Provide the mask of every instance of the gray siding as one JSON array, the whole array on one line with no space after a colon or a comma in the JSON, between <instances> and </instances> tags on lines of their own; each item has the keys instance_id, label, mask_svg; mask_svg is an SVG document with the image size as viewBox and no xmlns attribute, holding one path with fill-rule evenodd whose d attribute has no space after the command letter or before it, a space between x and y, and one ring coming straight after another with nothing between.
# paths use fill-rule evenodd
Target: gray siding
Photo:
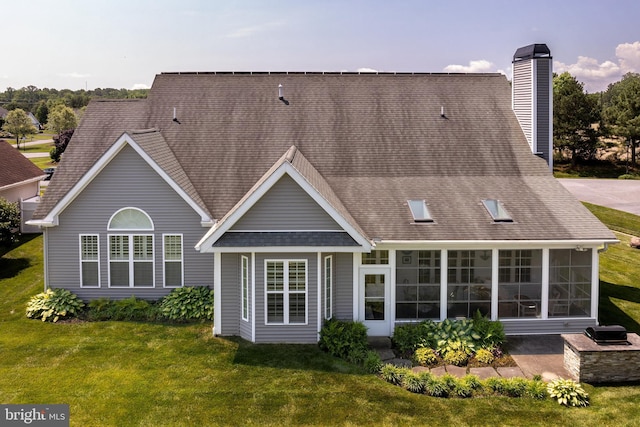
<instances>
[{"instance_id":1,"label":"gray siding","mask_svg":"<svg viewBox=\"0 0 640 427\"><path fill-rule=\"evenodd\" d=\"M347 320L353 320L353 255L350 253L337 253L334 257L334 272L335 276L334 285L334 306L333 314L336 319Z\"/></svg>"},{"instance_id":2,"label":"gray siding","mask_svg":"<svg viewBox=\"0 0 640 427\"><path fill-rule=\"evenodd\" d=\"M133 149L126 146L59 216L59 226L45 229L48 246L48 274L47 283L54 288L65 287L84 299L107 297L114 299L126 298L132 295L147 299L156 299L169 293L172 288L163 288L163 256L162 233L183 234L184 285L213 287L213 255L196 253L194 246L206 231L200 224L200 217L153 170ZM110 217L118 210L125 207L135 207L143 210L153 219L154 227L155 288L108 288L108 235L107 228ZM80 288L79 234L99 234L101 288Z\"/></svg>"},{"instance_id":3,"label":"gray siding","mask_svg":"<svg viewBox=\"0 0 640 427\"><path fill-rule=\"evenodd\" d=\"M502 320L506 335L537 335L550 334L573 333L582 333L586 328L597 324L596 320L591 318L572 318L568 319L548 319L544 320L540 319L520 320Z\"/></svg>"},{"instance_id":4,"label":"gray siding","mask_svg":"<svg viewBox=\"0 0 640 427\"><path fill-rule=\"evenodd\" d=\"M536 120L537 150L546 161L551 165L552 155L549 150L550 136L550 108L551 104L550 95L550 91L551 79L550 75L551 59L536 59L536 87L537 105Z\"/></svg>"},{"instance_id":5,"label":"gray siding","mask_svg":"<svg viewBox=\"0 0 640 427\"><path fill-rule=\"evenodd\" d=\"M270 231L341 230L340 226L288 175L284 175L232 228L233 231Z\"/></svg>"},{"instance_id":6,"label":"gray siding","mask_svg":"<svg viewBox=\"0 0 640 427\"><path fill-rule=\"evenodd\" d=\"M255 343L272 343L276 342L287 343L316 343L318 339L317 281L317 253L291 253L287 254L256 254L256 270L255 313L256 335ZM308 282L307 297L307 317L308 321L306 325L267 325L265 313L265 281L264 272L266 259L307 260Z\"/></svg>"},{"instance_id":7,"label":"gray siding","mask_svg":"<svg viewBox=\"0 0 640 427\"><path fill-rule=\"evenodd\" d=\"M221 254L221 282L221 305L222 309L221 316L222 327L219 335L240 335L241 306L241 291L240 270L241 266L240 261L240 256L237 254Z\"/></svg>"},{"instance_id":8,"label":"gray siding","mask_svg":"<svg viewBox=\"0 0 640 427\"><path fill-rule=\"evenodd\" d=\"M530 61L521 61L513 63L513 95L512 106L529 145L533 147L533 122L532 99L533 94L532 79L532 69L533 63Z\"/></svg>"}]
</instances>

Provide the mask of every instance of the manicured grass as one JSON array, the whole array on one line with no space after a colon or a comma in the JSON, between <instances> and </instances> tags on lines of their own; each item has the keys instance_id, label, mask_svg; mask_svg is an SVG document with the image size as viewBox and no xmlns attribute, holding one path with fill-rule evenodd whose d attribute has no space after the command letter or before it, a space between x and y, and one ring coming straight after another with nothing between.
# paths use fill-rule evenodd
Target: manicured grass
<instances>
[{"instance_id":1,"label":"manicured grass","mask_svg":"<svg viewBox=\"0 0 640 427\"><path fill-rule=\"evenodd\" d=\"M640 236L640 216L633 215L633 214L584 202L583 203L586 207L605 224L612 230L636 236Z\"/></svg>"},{"instance_id":2,"label":"manicured grass","mask_svg":"<svg viewBox=\"0 0 640 427\"><path fill-rule=\"evenodd\" d=\"M23 148L21 145L20 152L23 153L49 153L51 149L51 148L55 147L53 142L49 142L49 143L38 144L34 145L30 145Z\"/></svg>"},{"instance_id":3,"label":"manicured grass","mask_svg":"<svg viewBox=\"0 0 640 427\"><path fill-rule=\"evenodd\" d=\"M600 387L584 386L591 396L591 407L578 409L562 407L550 399L542 400L508 398L440 399L413 394L321 352L315 345L253 345L242 340L212 337L210 324L173 325L129 322L76 322L53 324L26 319L25 304L32 295L42 291L42 237L35 237L2 254L0 265L0 403L70 403L72 426L114 426L305 425L454 425L458 426L481 425L545 425L617 426L632 425L637 421L637 409L640 404L640 388L632 386ZM630 315L636 322L640 317L632 311ZM634 277L640 277L637 263ZM618 245L623 252L631 249Z\"/></svg>"}]
</instances>

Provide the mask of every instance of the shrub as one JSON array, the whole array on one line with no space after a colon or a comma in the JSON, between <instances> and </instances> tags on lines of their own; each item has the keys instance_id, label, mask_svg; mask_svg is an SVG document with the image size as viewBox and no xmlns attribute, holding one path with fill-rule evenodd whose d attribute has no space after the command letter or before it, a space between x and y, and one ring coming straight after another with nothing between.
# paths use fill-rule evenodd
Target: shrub
<instances>
[{"instance_id":1,"label":"shrub","mask_svg":"<svg viewBox=\"0 0 640 427\"><path fill-rule=\"evenodd\" d=\"M425 379L425 393L430 396L435 397L448 397L449 391L448 382L443 377L437 377L430 374ZM429 373L425 373L425 378L427 375Z\"/></svg>"},{"instance_id":2,"label":"shrub","mask_svg":"<svg viewBox=\"0 0 640 427\"><path fill-rule=\"evenodd\" d=\"M495 358L492 352L492 351L482 348L475 353L475 358L480 362L486 364L491 364L494 360Z\"/></svg>"},{"instance_id":3,"label":"shrub","mask_svg":"<svg viewBox=\"0 0 640 427\"><path fill-rule=\"evenodd\" d=\"M627 180L637 180L639 177L635 175L631 174L623 174L618 177L618 179Z\"/></svg>"},{"instance_id":4,"label":"shrub","mask_svg":"<svg viewBox=\"0 0 640 427\"><path fill-rule=\"evenodd\" d=\"M422 377L411 371L405 373L402 379L402 386L407 390L413 393L417 393L422 394L425 390L425 383Z\"/></svg>"},{"instance_id":5,"label":"shrub","mask_svg":"<svg viewBox=\"0 0 640 427\"><path fill-rule=\"evenodd\" d=\"M547 390L551 398L556 399L559 404L567 406L589 406L589 396L583 389L581 385L570 379L557 379L547 383Z\"/></svg>"},{"instance_id":6,"label":"shrub","mask_svg":"<svg viewBox=\"0 0 640 427\"><path fill-rule=\"evenodd\" d=\"M409 323L397 326L394 331L392 339L394 346L400 353L405 354L411 353L420 346L432 347L432 344L429 339L429 334L434 328L434 321L426 320L419 323Z\"/></svg>"},{"instance_id":7,"label":"shrub","mask_svg":"<svg viewBox=\"0 0 640 427\"><path fill-rule=\"evenodd\" d=\"M479 310L474 315L472 323L473 323L473 329L474 333L473 337L477 344L479 346L483 348L493 348L502 345L506 337L503 325L500 321L493 321L481 314Z\"/></svg>"},{"instance_id":8,"label":"shrub","mask_svg":"<svg viewBox=\"0 0 640 427\"><path fill-rule=\"evenodd\" d=\"M512 378L503 378L504 382L502 392L501 394L511 397L521 397L525 395L530 381L524 378L514 377Z\"/></svg>"},{"instance_id":9,"label":"shrub","mask_svg":"<svg viewBox=\"0 0 640 427\"><path fill-rule=\"evenodd\" d=\"M413 357L416 363L420 364L422 366L426 366L434 364L437 362L437 357L435 352L433 349L425 347L420 347L415 350Z\"/></svg>"},{"instance_id":10,"label":"shrub","mask_svg":"<svg viewBox=\"0 0 640 427\"><path fill-rule=\"evenodd\" d=\"M451 364L458 366L464 366L467 362L469 358L472 353L472 349L467 342L459 340L453 341L446 341L439 351L443 359L446 363Z\"/></svg>"},{"instance_id":11,"label":"shrub","mask_svg":"<svg viewBox=\"0 0 640 427\"><path fill-rule=\"evenodd\" d=\"M341 321L334 319L330 319L325 322L323 327L320 332L319 346L323 350L334 356L347 360L350 354L359 351L366 353L368 346L366 328L362 322Z\"/></svg>"},{"instance_id":12,"label":"shrub","mask_svg":"<svg viewBox=\"0 0 640 427\"><path fill-rule=\"evenodd\" d=\"M537 399L544 399L547 395L547 384L540 380L535 378L528 382L525 394L530 397Z\"/></svg>"},{"instance_id":13,"label":"shrub","mask_svg":"<svg viewBox=\"0 0 640 427\"><path fill-rule=\"evenodd\" d=\"M377 352L372 350L367 351L364 359L363 364L365 368L369 373L378 374L383 364L382 360Z\"/></svg>"},{"instance_id":14,"label":"shrub","mask_svg":"<svg viewBox=\"0 0 640 427\"><path fill-rule=\"evenodd\" d=\"M89 302L86 316L88 320L97 321L104 321L108 320L121 321L154 321L161 318L157 303L144 300L132 296L121 300L111 300L107 298L100 298Z\"/></svg>"},{"instance_id":15,"label":"shrub","mask_svg":"<svg viewBox=\"0 0 640 427\"><path fill-rule=\"evenodd\" d=\"M174 289L160 301L160 311L163 316L172 320L186 321L191 320L213 320L214 297L213 291L204 286L188 286Z\"/></svg>"},{"instance_id":16,"label":"shrub","mask_svg":"<svg viewBox=\"0 0 640 427\"><path fill-rule=\"evenodd\" d=\"M39 318L43 321L49 321L56 322L62 318L70 318L78 315L84 306L84 303L76 295L65 289L48 289L44 292L36 295L31 298L27 305L26 314L27 318Z\"/></svg>"},{"instance_id":17,"label":"shrub","mask_svg":"<svg viewBox=\"0 0 640 427\"><path fill-rule=\"evenodd\" d=\"M21 216L18 202L9 202L4 198L0 197L0 245L9 246L16 241L20 233Z\"/></svg>"},{"instance_id":18,"label":"shrub","mask_svg":"<svg viewBox=\"0 0 640 427\"><path fill-rule=\"evenodd\" d=\"M383 379L388 382L395 385L402 385L404 376L410 371L406 368L398 367L392 364L384 364L380 370L380 374Z\"/></svg>"}]
</instances>

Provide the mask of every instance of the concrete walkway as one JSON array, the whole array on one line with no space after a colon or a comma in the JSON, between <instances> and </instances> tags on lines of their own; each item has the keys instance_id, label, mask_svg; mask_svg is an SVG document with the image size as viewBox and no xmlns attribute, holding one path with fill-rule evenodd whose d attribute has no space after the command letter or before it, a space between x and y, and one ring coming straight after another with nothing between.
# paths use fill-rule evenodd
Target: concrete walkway
<instances>
[{"instance_id":1,"label":"concrete walkway","mask_svg":"<svg viewBox=\"0 0 640 427\"><path fill-rule=\"evenodd\" d=\"M570 179L564 178L558 180L561 184L575 196L578 200L623 211L631 213L636 215L640 215L640 180L595 179Z\"/></svg>"}]
</instances>

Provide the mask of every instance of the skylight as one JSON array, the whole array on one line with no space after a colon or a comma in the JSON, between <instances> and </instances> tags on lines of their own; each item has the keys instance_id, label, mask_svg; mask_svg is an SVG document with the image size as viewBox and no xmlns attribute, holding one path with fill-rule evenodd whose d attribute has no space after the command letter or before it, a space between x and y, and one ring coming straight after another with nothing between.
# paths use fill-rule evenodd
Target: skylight
<instances>
[{"instance_id":1,"label":"skylight","mask_svg":"<svg viewBox=\"0 0 640 427\"><path fill-rule=\"evenodd\" d=\"M433 219L430 213L425 200L408 200L408 205L411 211L413 218L415 222L433 222Z\"/></svg>"},{"instance_id":2,"label":"skylight","mask_svg":"<svg viewBox=\"0 0 640 427\"><path fill-rule=\"evenodd\" d=\"M482 202L485 207L495 222L512 222L513 220L510 214L506 210L503 205L501 201L494 199L483 199Z\"/></svg>"}]
</instances>

